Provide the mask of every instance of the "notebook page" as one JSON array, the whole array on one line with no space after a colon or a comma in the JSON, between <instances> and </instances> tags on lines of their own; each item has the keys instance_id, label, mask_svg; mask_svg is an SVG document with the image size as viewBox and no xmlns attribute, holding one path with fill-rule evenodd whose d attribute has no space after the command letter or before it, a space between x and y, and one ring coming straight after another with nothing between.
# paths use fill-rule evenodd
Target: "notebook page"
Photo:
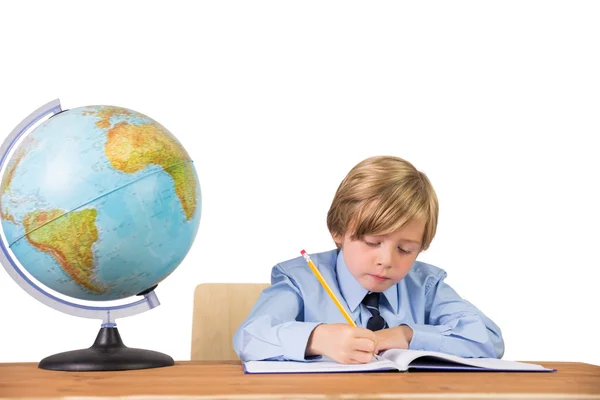
<instances>
[{"instance_id":1,"label":"notebook page","mask_svg":"<svg viewBox=\"0 0 600 400\"><path fill-rule=\"evenodd\" d=\"M511 370L518 371L552 371L540 365L492 358L464 358L444 353L428 351L405 350L395 349L391 349L382 354L382 356L395 362L403 370L407 369L409 365L419 365L418 357L429 356L422 362L432 366L432 357L439 358L459 364L478 368L509 371Z\"/></svg>"}]
</instances>

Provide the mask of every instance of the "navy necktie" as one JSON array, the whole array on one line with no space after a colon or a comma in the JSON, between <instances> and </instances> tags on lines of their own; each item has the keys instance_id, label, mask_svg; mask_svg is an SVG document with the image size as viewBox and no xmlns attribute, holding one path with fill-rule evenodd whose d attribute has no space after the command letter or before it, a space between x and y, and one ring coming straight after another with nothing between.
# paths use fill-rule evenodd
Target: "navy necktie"
<instances>
[{"instance_id":1,"label":"navy necktie","mask_svg":"<svg viewBox=\"0 0 600 400\"><path fill-rule=\"evenodd\" d=\"M367 308L371 312L372 316L369 320L367 324L367 328L373 331L384 329L389 327L386 322L380 314L379 309L379 305L380 293L370 293L365 296L362 302Z\"/></svg>"}]
</instances>

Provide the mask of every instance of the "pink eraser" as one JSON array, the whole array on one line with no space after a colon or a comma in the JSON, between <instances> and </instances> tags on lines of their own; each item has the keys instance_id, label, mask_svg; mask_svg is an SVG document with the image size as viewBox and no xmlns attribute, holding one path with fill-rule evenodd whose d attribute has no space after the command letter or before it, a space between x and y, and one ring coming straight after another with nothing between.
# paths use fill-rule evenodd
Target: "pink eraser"
<instances>
[{"instance_id":1,"label":"pink eraser","mask_svg":"<svg viewBox=\"0 0 600 400\"><path fill-rule=\"evenodd\" d=\"M301 255L303 255L307 252L305 250L301 250Z\"/></svg>"}]
</instances>

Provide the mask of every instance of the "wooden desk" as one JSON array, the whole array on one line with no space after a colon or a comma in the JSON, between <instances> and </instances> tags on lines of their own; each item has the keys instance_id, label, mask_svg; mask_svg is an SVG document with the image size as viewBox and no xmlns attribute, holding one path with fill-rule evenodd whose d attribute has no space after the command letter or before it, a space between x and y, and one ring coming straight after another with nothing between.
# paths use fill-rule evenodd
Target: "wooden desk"
<instances>
[{"instance_id":1,"label":"wooden desk","mask_svg":"<svg viewBox=\"0 0 600 400\"><path fill-rule=\"evenodd\" d=\"M95 399L108 397L117 398L135 395L135 400L147 398L156 399L268 399L329 399L333 398L354 399L420 399L465 398L472 399L567 398L600 399L600 366L580 363L540 363L559 370L553 373L420 372L401 373L397 372L280 375L245 375L239 362L178 362L172 367L132 371L112 372L63 372L39 370L36 363L10 363L0 364L0 399L13 398L43 399L67 397L76 398L91 396Z\"/></svg>"}]
</instances>

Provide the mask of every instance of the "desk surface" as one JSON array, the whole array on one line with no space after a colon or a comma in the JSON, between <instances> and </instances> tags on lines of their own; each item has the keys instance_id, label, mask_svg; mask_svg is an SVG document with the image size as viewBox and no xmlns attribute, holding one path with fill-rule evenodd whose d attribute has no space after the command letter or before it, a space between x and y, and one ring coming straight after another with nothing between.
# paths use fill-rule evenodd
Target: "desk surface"
<instances>
[{"instance_id":1,"label":"desk surface","mask_svg":"<svg viewBox=\"0 0 600 400\"><path fill-rule=\"evenodd\" d=\"M215 398L254 399L272 399L276 398L293 399L303 398L314 399L336 398L381 399L415 399L466 398L470 399L567 398L600 399L600 366L581 363L536 362L559 371L552 373L453 372L400 372L265 375L245 375L239 362L193 362L185 361L166 368L113 372L62 372L37 369L37 363L0 363L0 399L13 398L46 399L50 398L90 396L94 398L135 396L135 400L169 398L179 398L187 400Z\"/></svg>"}]
</instances>

